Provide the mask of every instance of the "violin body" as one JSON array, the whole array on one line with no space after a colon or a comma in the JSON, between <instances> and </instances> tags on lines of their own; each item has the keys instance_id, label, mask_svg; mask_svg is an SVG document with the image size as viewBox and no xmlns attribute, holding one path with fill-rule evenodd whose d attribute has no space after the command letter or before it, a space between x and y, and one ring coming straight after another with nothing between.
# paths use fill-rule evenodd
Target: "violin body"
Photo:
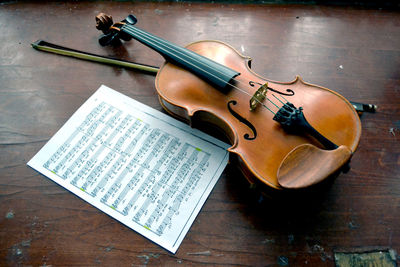
<instances>
[{"instance_id":1,"label":"violin body","mask_svg":"<svg viewBox=\"0 0 400 267\"><path fill-rule=\"evenodd\" d=\"M286 133L280 126L272 120L273 114L267 110L260 107L253 111L249 110L249 99L237 90L231 90L227 93L217 90L195 75L173 64L166 62L161 68L157 75L155 84L162 106L172 115L186 121L192 125L197 125L199 120L216 126L223 131L233 145L227 150L238 157L241 170L248 180L252 182L258 180L274 188L281 188L277 178L277 173L282 161L297 146L310 143L320 147L319 143L308 136ZM275 82L261 77L253 72L250 68L251 59L240 55L238 51L226 44L215 41L201 41L189 45L187 48L233 69L241 73L237 80L242 81L238 85L241 89L246 90L252 95L256 89L249 85L248 81L254 81L263 84L267 82L273 87L285 91L288 87L295 92L295 96L285 97L293 104L304 107L304 113L311 125L333 142L348 147L353 153L357 147L361 132L360 122L357 113L349 102L343 97L337 93L325 88L305 83L298 76L294 81L287 83ZM236 101L232 108L256 128L257 136L252 140L247 140L243 137L247 134L253 135L252 130L232 114L227 107L230 101Z\"/></svg>"},{"instance_id":2,"label":"violin body","mask_svg":"<svg viewBox=\"0 0 400 267\"><path fill-rule=\"evenodd\" d=\"M218 41L201 41L190 44L185 49L132 26L137 20L132 16L119 23L112 26L101 39L99 43L108 44L119 34L124 41L133 38L155 50L165 57L166 61L157 73L155 85L161 103L165 110L175 117L185 121L194 126L207 124L217 128L224 133L232 146L228 149L231 155L236 158L240 168L246 178L252 183L258 182L275 189L294 189L310 187L321 182L330 176L337 173L346 166L357 147L361 136L361 124L357 113L349 101L339 94L326 88L306 83L299 76L291 82L285 83L269 80L258 75L250 69L251 59L242 55L229 45ZM98 23L109 24L108 18L97 16Z\"/></svg>"}]
</instances>

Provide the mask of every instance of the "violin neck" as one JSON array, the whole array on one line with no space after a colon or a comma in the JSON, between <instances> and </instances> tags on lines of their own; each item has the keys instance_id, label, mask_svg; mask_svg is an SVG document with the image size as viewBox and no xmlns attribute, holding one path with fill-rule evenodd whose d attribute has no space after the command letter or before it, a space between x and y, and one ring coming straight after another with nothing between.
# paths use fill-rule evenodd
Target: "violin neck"
<instances>
[{"instance_id":1,"label":"violin neck","mask_svg":"<svg viewBox=\"0 0 400 267\"><path fill-rule=\"evenodd\" d=\"M179 46L147 32L131 25L126 24L120 29L125 33L129 35L133 38L154 50L160 54L169 62L185 69L193 73L206 81L218 89L223 90L227 88L233 78L239 75L240 73L214 61L185 48Z\"/></svg>"}]
</instances>

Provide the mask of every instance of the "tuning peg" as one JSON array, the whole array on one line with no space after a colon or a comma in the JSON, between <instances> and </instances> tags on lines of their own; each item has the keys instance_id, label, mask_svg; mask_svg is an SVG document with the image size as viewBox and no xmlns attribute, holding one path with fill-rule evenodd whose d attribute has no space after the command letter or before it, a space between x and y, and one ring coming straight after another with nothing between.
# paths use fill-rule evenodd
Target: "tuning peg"
<instances>
[{"instance_id":1,"label":"tuning peg","mask_svg":"<svg viewBox=\"0 0 400 267\"><path fill-rule=\"evenodd\" d=\"M127 16L123 21L114 24L111 16L104 13L100 13L100 14L96 16L96 28L104 33L99 39L99 43L103 46L110 45L116 45L120 43L120 39L127 41L131 40L132 37L128 34L121 30L121 27L126 24L127 25L132 25L136 24L137 20L135 16L131 15Z\"/></svg>"},{"instance_id":2,"label":"tuning peg","mask_svg":"<svg viewBox=\"0 0 400 267\"><path fill-rule=\"evenodd\" d=\"M134 15L130 14L129 16L125 18L124 22L128 24L133 25L137 23L137 19Z\"/></svg>"},{"instance_id":3,"label":"tuning peg","mask_svg":"<svg viewBox=\"0 0 400 267\"><path fill-rule=\"evenodd\" d=\"M114 24L111 16L104 13L100 13L95 17L96 21L96 27L97 29L102 31L104 34L100 36L99 41L100 45L104 46L111 45L118 45L120 42L119 37L120 39L120 32L115 30L113 26Z\"/></svg>"},{"instance_id":4,"label":"tuning peg","mask_svg":"<svg viewBox=\"0 0 400 267\"><path fill-rule=\"evenodd\" d=\"M119 33L117 32L111 32L107 34L102 34L104 35L100 36L99 41L98 39L100 45L103 46L112 45L116 45L120 43L119 36L118 38Z\"/></svg>"}]
</instances>

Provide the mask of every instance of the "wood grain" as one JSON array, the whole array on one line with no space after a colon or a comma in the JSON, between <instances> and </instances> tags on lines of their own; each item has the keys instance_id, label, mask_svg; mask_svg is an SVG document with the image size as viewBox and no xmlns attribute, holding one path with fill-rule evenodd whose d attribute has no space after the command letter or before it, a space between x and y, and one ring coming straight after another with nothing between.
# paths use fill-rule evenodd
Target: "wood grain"
<instances>
[{"instance_id":1,"label":"wood grain","mask_svg":"<svg viewBox=\"0 0 400 267\"><path fill-rule=\"evenodd\" d=\"M0 21L1 29L0 63L0 266L82 265L129 266L180 265L185 266L214 265L243 266L334 266L334 251L344 251L356 248L389 248L400 252L400 97L400 15L397 11L346 6L225 4L137 2L20 2L0 3ZM128 13L135 13L141 28L181 45L200 40L215 39L228 43L253 59L252 67L256 73L273 80L289 82L298 74L306 81L329 88L354 101L378 104L378 113L362 115L362 135L358 150L352 158L350 171L337 177L328 187L314 194L260 199L258 192L248 188L248 184L232 163L227 167L176 254L171 254L109 217L25 165L27 162L102 83L161 111L154 85L154 76L37 51L30 47L30 43L41 39L73 48L158 66L163 63L163 58L134 40L116 48L103 48L98 45L94 17L101 11L112 14L115 20L124 18Z\"/></svg>"}]
</instances>

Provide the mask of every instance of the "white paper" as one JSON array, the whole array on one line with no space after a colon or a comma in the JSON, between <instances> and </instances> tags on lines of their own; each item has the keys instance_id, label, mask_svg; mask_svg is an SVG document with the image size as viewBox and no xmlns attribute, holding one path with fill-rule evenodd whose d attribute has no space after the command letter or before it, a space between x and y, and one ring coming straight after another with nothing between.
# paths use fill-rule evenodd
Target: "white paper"
<instances>
[{"instance_id":1,"label":"white paper","mask_svg":"<svg viewBox=\"0 0 400 267\"><path fill-rule=\"evenodd\" d=\"M39 152L29 161L28 165L119 221L168 250L175 253L194 220L225 167L228 159L228 145L166 115L125 96L103 85L91 96Z\"/></svg>"}]
</instances>

